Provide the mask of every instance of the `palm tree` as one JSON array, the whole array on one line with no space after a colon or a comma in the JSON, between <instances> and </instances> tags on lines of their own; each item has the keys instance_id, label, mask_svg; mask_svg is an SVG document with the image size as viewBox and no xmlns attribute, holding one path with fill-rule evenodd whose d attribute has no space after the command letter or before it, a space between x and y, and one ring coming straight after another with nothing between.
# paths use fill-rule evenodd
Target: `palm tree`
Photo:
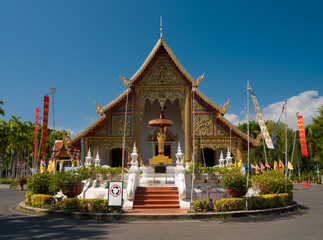
<instances>
[{"instance_id":1,"label":"palm tree","mask_svg":"<svg viewBox=\"0 0 323 240\"><path fill-rule=\"evenodd\" d=\"M1 99L0 102L0 115L5 116L5 112L1 107L1 105L4 105L4 103Z\"/></svg>"}]
</instances>

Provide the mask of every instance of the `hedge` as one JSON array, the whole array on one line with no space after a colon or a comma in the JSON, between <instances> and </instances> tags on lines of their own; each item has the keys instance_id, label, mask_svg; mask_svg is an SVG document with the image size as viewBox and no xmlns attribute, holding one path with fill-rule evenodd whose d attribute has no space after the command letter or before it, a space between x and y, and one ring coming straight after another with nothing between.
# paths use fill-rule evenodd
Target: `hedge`
<instances>
[{"instance_id":1,"label":"hedge","mask_svg":"<svg viewBox=\"0 0 323 240\"><path fill-rule=\"evenodd\" d=\"M197 200L193 201L193 210L196 212L209 212L214 211L218 212L235 211L241 211L246 210L246 198L224 198L219 200L214 201L212 205L205 200ZM284 206L292 204L293 200L293 194L291 191L290 193L274 194L268 194L256 197L252 197L248 198L248 210L257 210L262 209L275 208Z\"/></svg>"},{"instance_id":2,"label":"hedge","mask_svg":"<svg viewBox=\"0 0 323 240\"><path fill-rule=\"evenodd\" d=\"M100 198L91 199L75 198L68 198L60 200L56 199L52 195L40 194L33 194L27 191L26 196L25 204L34 207L51 209L56 210L74 211L79 212L107 212L107 206L108 200ZM108 211L113 213L120 212L120 207L109 207Z\"/></svg>"},{"instance_id":3,"label":"hedge","mask_svg":"<svg viewBox=\"0 0 323 240\"><path fill-rule=\"evenodd\" d=\"M55 202L55 200L53 196L52 195L40 194L34 194L30 196L30 204L32 207L45 208L49 208L50 206L54 206Z\"/></svg>"}]
</instances>

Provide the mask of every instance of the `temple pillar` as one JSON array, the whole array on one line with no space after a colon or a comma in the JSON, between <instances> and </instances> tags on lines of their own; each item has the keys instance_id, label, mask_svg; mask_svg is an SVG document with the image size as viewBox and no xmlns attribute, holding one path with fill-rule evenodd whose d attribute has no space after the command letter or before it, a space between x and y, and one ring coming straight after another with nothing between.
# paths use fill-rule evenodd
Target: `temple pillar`
<instances>
[{"instance_id":1,"label":"temple pillar","mask_svg":"<svg viewBox=\"0 0 323 240\"><path fill-rule=\"evenodd\" d=\"M192 158L191 151L192 151L191 128L192 130L192 111L191 104L192 99L191 88L189 87L186 88L185 109L185 124L184 128L185 140L185 162L191 162Z\"/></svg>"},{"instance_id":2,"label":"temple pillar","mask_svg":"<svg viewBox=\"0 0 323 240\"><path fill-rule=\"evenodd\" d=\"M238 161L242 160L243 156L243 140L239 138L237 140L237 155L236 153L237 157L237 161Z\"/></svg>"}]
</instances>

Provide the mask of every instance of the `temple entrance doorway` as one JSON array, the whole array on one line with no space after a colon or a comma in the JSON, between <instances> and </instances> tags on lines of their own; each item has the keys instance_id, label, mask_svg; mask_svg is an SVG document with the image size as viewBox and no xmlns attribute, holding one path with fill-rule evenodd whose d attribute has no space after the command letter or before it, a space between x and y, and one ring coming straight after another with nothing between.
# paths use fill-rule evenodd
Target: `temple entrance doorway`
<instances>
[{"instance_id":1,"label":"temple entrance doorway","mask_svg":"<svg viewBox=\"0 0 323 240\"><path fill-rule=\"evenodd\" d=\"M111 167L118 167L122 166L122 149L116 148L117 149L112 149L110 153L111 155Z\"/></svg>"},{"instance_id":2,"label":"temple entrance doorway","mask_svg":"<svg viewBox=\"0 0 323 240\"><path fill-rule=\"evenodd\" d=\"M215 158L215 154L214 150L206 148L207 149L201 149L202 163L204 163L205 160L205 162L206 166L211 167L215 166L216 164ZM204 159L204 161L202 160Z\"/></svg>"}]
</instances>

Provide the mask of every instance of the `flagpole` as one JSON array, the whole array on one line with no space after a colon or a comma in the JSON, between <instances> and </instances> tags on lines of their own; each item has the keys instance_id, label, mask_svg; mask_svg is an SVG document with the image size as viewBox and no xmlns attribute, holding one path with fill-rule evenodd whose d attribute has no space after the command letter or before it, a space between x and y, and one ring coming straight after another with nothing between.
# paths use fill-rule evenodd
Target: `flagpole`
<instances>
[{"instance_id":1,"label":"flagpole","mask_svg":"<svg viewBox=\"0 0 323 240\"><path fill-rule=\"evenodd\" d=\"M250 85L249 84L249 79L247 82L247 130L248 140L248 144L247 161L247 189L248 191L249 183L249 149L250 151L249 146L250 141L249 136L249 92L251 89ZM248 195L246 195L246 210L248 210Z\"/></svg>"},{"instance_id":2,"label":"flagpole","mask_svg":"<svg viewBox=\"0 0 323 240\"><path fill-rule=\"evenodd\" d=\"M51 91L47 94L52 94L52 105L53 109L52 107L53 111L53 132L54 150L55 152L55 122L54 107L54 95L56 92L56 88L58 87L54 87L49 89ZM54 173L56 173L56 160L55 162Z\"/></svg>"},{"instance_id":3,"label":"flagpole","mask_svg":"<svg viewBox=\"0 0 323 240\"><path fill-rule=\"evenodd\" d=\"M292 153L291 160L291 164L292 166L294 156L294 152L296 140L296 132L295 130L294 137L293 148ZM289 179L290 179L291 171L293 170L290 169L289 175Z\"/></svg>"},{"instance_id":4,"label":"flagpole","mask_svg":"<svg viewBox=\"0 0 323 240\"><path fill-rule=\"evenodd\" d=\"M287 101L285 98L285 140L286 138L285 143L285 191L287 194L287 170L288 170L286 166L287 166L287 144L288 146L287 142L288 138L287 140Z\"/></svg>"},{"instance_id":5,"label":"flagpole","mask_svg":"<svg viewBox=\"0 0 323 240\"><path fill-rule=\"evenodd\" d=\"M266 148L263 136L262 135L263 144L265 156L265 160L266 164L265 162L267 168L268 160L267 162ZM266 169L266 168L265 167L265 169Z\"/></svg>"},{"instance_id":6,"label":"flagpole","mask_svg":"<svg viewBox=\"0 0 323 240\"><path fill-rule=\"evenodd\" d=\"M194 185L195 167L195 121L194 104L195 97L194 94L196 89L197 88L193 86L192 89L192 113L193 117L192 121L193 137L193 169L192 174L191 191L190 208L190 212L192 212L192 205L193 197Z\"/></svg>"},{"instance_id":7,"label":"flagpole","mask_svg":"<svg viewBox=\"0 0 323 240\"><path fill-rule=\"evenodd\" d=\"M125 113L124 129L123 143L122 158L122 183L124 180L124 164L125 158L124 160L125 156L125 143L126 131L127 117L127 113L128 97L129 91L127 90L126 102Z\"/></svg>"}]
</instances>

